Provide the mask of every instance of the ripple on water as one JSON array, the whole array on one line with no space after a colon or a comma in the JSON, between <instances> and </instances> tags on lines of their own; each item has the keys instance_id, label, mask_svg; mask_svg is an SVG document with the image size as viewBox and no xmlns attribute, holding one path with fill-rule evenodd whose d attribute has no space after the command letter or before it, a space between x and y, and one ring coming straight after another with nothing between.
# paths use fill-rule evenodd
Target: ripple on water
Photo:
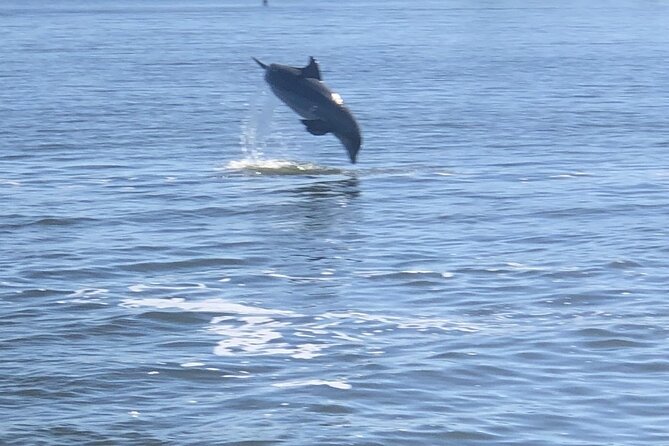
<instances>
[{"instance_id":1,"label":"ripple on water","mask_svg":"<svg viewBox=\"0 0 669 446\"><path fill-rule=\"evenodd\" d=\"M155 272L176 270L189 269L196 269L206 267L219 267L239 265L244 263L243 259L235 258L192 258L192 259L158 262L159 261L142 262L123 265L123 269L136 272Z\"/></svg>"},{"instance_id":2,"label":"ripple on water","mask_svg":"<svg viewBox=\"0 0 669 446\"><path fill-rule=\"evenodd\" d=\"M348 390L352 388L352 386L344 380L329 380L312 379L308 380L304 380L288 381L276 383L273 384L274 387L285 388L299 387L310 386L325 386L341 390Z\"/></svg>"}]
</instances>

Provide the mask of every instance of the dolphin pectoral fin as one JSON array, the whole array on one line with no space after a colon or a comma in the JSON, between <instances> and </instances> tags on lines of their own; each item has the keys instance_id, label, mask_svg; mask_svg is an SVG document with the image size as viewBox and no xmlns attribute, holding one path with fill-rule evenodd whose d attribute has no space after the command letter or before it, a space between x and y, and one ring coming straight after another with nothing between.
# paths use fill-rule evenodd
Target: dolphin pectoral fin
<instances>
[{"instance_id":1,"label":"dolphin pectoral fin","mask_svg":"<svg viewBox=\"0 0 669 446\"><path fill-rule=\"evenodd\" d=\"M308 132L314 135L318 136L323 135L332 131L330 127L327 124L327 123L321 120L300 120L306 127Z\"/></svg>"},{"instance_id":2,"label":"dolphin pectoral fin","mask_svg":"<svg viewBox=\"0 0 669 446\"><path fill-rule=\"evenodd\" d=\"M264 69L267 69L267 65L263 63L254 57L251 58L258 64L258 65Z\"/></svg>"},{"instance_id":3,"label":"dolphin pectoral fin","mask_svg":"<svg viewBox=\"0 0 669 446\"><path fill-rule=\"evenodd\" d=\"M321 75L318 63L314 57L310 57L309 64L305 67L301 69L301 76L305 78L313 78L321 81Z\"/></svg>"}]
</instances>

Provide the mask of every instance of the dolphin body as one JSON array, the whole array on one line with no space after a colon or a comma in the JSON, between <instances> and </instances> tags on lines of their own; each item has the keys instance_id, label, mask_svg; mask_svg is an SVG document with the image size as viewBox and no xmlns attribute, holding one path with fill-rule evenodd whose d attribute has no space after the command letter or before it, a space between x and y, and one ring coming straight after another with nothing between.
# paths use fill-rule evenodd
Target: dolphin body
<instances>
[{"instance_id":1,"label":"dolphin body","mask_svg":"<svg viewBox=\"0 0 669 446\"><path fill-rule=\"evenodd\" d=\"M351 162L355 164L362 140L360 130L355 119L338 94L331 91L322 81L318 62L311 56L308 64L305 68L300 68L277 64L266 65L257 59L253 58L265 71L265 80L270 86L274 94L299 115L303 118L301 122L305 125L308 132L314 135L334 134L346 148Z\"/></svg>"}]
</instances>

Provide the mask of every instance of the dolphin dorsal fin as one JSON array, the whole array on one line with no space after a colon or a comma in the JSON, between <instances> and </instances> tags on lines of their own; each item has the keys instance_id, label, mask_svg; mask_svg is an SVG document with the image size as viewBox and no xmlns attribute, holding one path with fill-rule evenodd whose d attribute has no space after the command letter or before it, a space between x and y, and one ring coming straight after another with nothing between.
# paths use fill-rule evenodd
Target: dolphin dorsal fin
<instances>
[{"instance_id":1,"label":"dolphin dorsal fin","mask_svg":"<svg viewBox=\"0 0 669 446\"><path fill-rule=\"evenodd\" d=\"M301 76L305 78L313 78L321 81L321 75L318 63L314 58L315 57L310 57L309 64L305 67L301 69Z\"/></svg>"}]
</instances>

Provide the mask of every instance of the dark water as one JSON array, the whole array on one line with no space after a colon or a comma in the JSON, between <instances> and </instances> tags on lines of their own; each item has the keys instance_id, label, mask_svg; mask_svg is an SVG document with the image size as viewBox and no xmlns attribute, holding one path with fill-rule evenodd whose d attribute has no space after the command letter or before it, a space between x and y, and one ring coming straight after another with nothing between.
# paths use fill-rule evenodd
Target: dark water
<instances>
[{"instance_id":1,"label":"dark water","mask_svg":"<svg viewBox=\"0 0 669 446\"><path fill-rule=\"evenodd\" d=\"M237 445L669 445L669 129L669 4L660 1L530 2L511 1L281 1L179 2L2 2L0 10L0 445ZM335 138L309 136L288 108L272 101L251 58L302 66L311 54L319 58L325 81L343 96L363 128L364 144L357 166L350 165Z\"/></svg>"}]
</instances>

